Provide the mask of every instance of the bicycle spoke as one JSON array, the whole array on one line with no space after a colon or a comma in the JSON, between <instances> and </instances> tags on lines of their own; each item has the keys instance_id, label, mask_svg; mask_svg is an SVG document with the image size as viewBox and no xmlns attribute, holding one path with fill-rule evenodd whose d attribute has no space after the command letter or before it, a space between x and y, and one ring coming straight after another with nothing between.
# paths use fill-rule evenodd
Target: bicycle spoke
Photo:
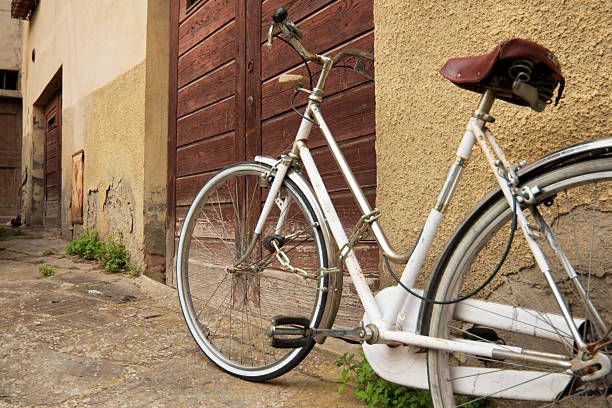
<instances>
[{"instance_id":1,"label":"bicycle spoke","mask_svg":"<svg viewBox=\"0 0 612 408\"><path fill-rule=\"evenodd\" d=\"M199 333L191 331L204 352L224 370L238 376L252 378L270 378L280 375L303 359L311 347L292 350L270 348L267 342L266 329L269 319L276 315L292 315L298 312L318 321L324 310L319 293L318 281L301 279L278 263L275 252L270 252L263 248L263 239L274 233L277 226L282 225L281 235L287 238L281 250L290 258L293 267L317 272L326 262L320 249L326 246L319 226L323 223L316 217L301 191L282 183L279 195L288 205L274 206L264 223L259 241L255 243L247 257L244 251L252 243L253 229L261 211L265 193L259 183L262 165L246 163L221 171L224 175L212 177L211 186L205 186L200 196L199 211L184 222L191 232L189 258L184 265L192 270L190 274L177 268L177 280L190 280L186 302L192 302L193 313L189 308L183 308L185 316L206 329L208 336L198 340ZM245 258L241 265L235 265L236 259ZM279 217L284 217L284 223L278 224Z\"/></svg>"},{"instance_id":2,"label":"bicycle spoke","mask_svg":"<svg viewBox=\"0 0 612 408\"><path fill-rule=\"evenodd\" d=\"M609 351L600 346L607 336L598 328L609 321L611 301L608 292L612 276L607 272L612 262L612 255L606 238L612 228L612 199L600 192L611 188L612 159L574 164L550 171L529 185L538 185L545 193L530 205L537 207L528 213L528 223L536 222L536 226L530 225L530 235L541 247L562 301L579 328L582 338L593 348L609 355ZM432 336L487 342L500 350L521 350L530 354L567 356L570 360L577 357L576 343L559 311L558 297L552 293L526 242L515 238L504 265L495 278L475 297L486 303L464 302L463 307L471 306L454 315L451 307L434 306L429 331ZM491 387L490 392L483 388L476 391L485 398L530 398L519 386L534 381L525 392L538 392L536 384L548 384L551 388L534 398L550 397L551 402L539 405L571 407L609 406L612 396L608 395L610 376L587 381L580 379L586 372L580 371L574 373L542 363L531 361L477 357L466 353L431 351L428 358L432 396L439 403L450 404L453 392L449 380L459 387ZM489 209L484 210L459 240L454 241L453 252L446 258L436 295L448 299L473 290L497 264L504 250L510 222L506 203L502 198ZM488 310L486 301L506 306L507 312ZM514 376L519 384L503 383ZM565 255L550 243L551 236ZM587 367L585 371L601 369L594 365ZM459 367L471 367L468 371L460 371ZM544 375L555 375L543 382ZM569 264L576 274L568 273Z\"/></svg>"}]
</instances>

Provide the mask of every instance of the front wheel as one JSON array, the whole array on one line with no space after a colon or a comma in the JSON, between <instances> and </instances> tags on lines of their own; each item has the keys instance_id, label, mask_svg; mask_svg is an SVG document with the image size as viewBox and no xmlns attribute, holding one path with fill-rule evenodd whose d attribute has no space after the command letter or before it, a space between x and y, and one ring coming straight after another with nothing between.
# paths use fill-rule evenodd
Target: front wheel
<instances>
[{"instance_id":1,"label":"front wheel","mask_svg":"<svg viewBox=\"0 0 612 408\"><path fill-rule=\"evenodd\" d=\"M612 300L609 289L612 283L612 157L563 166L528 181L530 187L539 186L543 192L536 196L536 206L569 259L586 294L584 299L551 248L529 209L523 208L533 232L551 267L554 279L574 319L585 342L599 342L599 351L610 357L612 345L605 345L612 320ZM559 318L561 314L545 278L537 266L519 228L505 263L495 278L469 302L452 305L436 305L431 307L430 336L495 343L500 347L515 350L519 348L540 352L566 355L570 359L575 358L575 345L566 325ZM592 381L582 381L579 376L566 374L563 370L538 364L498 359L490 359L463 354L429 350L428 355L428 372L433 401L436 407L450 407L467 400L455 394L470 393L479 388L483 397L511 399L515 401L495 399L494 406L513 406L608 407L612 406L611 375ZM510 229L511 211L505 199L501 198L486 210L459 240L451 255L443 265L435 294L437 301L454 299L470 292L486 279L497 264L505 248ZM587 309L585 300L592 301L600 319ZM509 307L493 310L486 302ZM542 400L539 404L519 400ZM488 319L495 322L489 325L482 323ZM461 371L460 367L470 367L469 371Z\"/></svg>"},{"instance_id":2,"label":"front wheel","mask_svg":"<svg viewBox=\"0 0 612 408\"><path fill-rule=\"evenodd\" d=\"M313 206L302 192L289 178L285 179L261 234L251 252L247 253L253 237L253 232L268 192L270 167L255 162L244 162L227 167L216 174L202 187L186 215L178 244L177 267L177 285L181 307L188 327L197 344L209 359L229 374L251 381L262 381L282 375L297 365L313 347L314 341L298 349L277 349L269 346L266 331L272 317L279 315L299 315L309 318L311 327L317 327L324 312L329 278L305 279L293 273L279 263L274 249L266 238L276 237L277 242L290 261L290 265L313 274L329 265L322 227L324 220L317 219Z\"/></svg>"}]
</instances>

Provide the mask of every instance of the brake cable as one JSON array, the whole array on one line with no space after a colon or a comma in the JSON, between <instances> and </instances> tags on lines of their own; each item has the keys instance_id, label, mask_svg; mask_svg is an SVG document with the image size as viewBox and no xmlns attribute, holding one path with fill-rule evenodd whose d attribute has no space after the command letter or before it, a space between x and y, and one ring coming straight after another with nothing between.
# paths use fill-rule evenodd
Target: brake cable
<instances>
[{"instance_id":1,"label":"brake cable","mask_svg":"<svg viewBox=\"0 0 612 408\"><path fill-rule=\"evenodd\" d=\"M513 215L509 238L505 249L501 259L496 267L487 279L479 286L474 290L466 295L458 297L458 298L446 301L437 301L418 294L410 289L402 283L400 279L392 270L387 257L383 255L385 265L388 271L397 283L406 291L412 295L428 303L444 305L457 303L474 296L487 286L500 270L510 250L517 224L517 203L516 196L513 195ZM416 247L415 243L410 255L411 257ZM417 244L421 236L422 229L417 242Z\"/></svg>"}]
</instances>

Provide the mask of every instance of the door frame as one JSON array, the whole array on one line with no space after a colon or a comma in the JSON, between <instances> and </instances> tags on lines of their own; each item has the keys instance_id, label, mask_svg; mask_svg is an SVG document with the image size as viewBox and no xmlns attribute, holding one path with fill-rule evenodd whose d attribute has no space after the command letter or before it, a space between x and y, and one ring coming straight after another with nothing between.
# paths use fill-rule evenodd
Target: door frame
<instances>
[{"instance_id":1,"label":"door frame","mask_svg":"<svg viewBox=\"0 0 612 408\"><path fill-rule=\"evenodd\" d=\"M255 143L255 149L261 150L261 129L259 125L260 114L261 86L259 80L260 61L259 50L260 29L259 24L249 24L249 38L251 43L247 45L247 22L253 20L252 14L247 21L248 12L255 13L259 22L260 16L261 0L236 0L236 35L238 47L236 56L237 80L235 92L235 104L236 108L234 132L236 136L235 155L234 160L239 161L254 153L251 148L246 147L251 143ZM170 57L169 80L168 135L167 190L166 235L166 272L166 283L175 287L175 267L174 262L176 255L175 235L176 231L176 173L177 121L179 33L180 2L190 0L171 0L170 25ZM255 109L248 109L247 104L247 96L253 96ZM187 8L188 12L196 10L201 1L196 0ZM247 60L253 60L252 64L247 66ZM253 67L251 71L247 73L248 67Z\"/></svg>"}]
</instances>

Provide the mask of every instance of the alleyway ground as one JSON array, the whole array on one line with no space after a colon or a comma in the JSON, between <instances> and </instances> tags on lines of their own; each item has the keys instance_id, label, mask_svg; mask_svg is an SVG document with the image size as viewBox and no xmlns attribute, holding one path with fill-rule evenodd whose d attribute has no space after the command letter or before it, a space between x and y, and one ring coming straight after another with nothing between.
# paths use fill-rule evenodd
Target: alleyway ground
<instances>
[{"instance_id":1,"label":"alleyway ground","mask_svg":"<svg viewBox=\"0 0 612 408\"><path fill-rule=\"evenodd\" d=\"M25 236L12 236L10 227L8 237L0 243L0 407L319 407L364 407L349 389L337 394L339 371L333 364L342 349L358 352L341 342L327 345L327 349L317 347L298 368L275 380L262 384L245 382L224 374L203 356L188 333L173 289L144 277L132 278L122 274L107 274L98 265L64 254L65 243L55 232L26 230ZM53 277L43 277L39 271L40 265L50 265L58 270ZM55 255L41 256L47 250L53 251Z\"/></svg>"}]
</instances>

